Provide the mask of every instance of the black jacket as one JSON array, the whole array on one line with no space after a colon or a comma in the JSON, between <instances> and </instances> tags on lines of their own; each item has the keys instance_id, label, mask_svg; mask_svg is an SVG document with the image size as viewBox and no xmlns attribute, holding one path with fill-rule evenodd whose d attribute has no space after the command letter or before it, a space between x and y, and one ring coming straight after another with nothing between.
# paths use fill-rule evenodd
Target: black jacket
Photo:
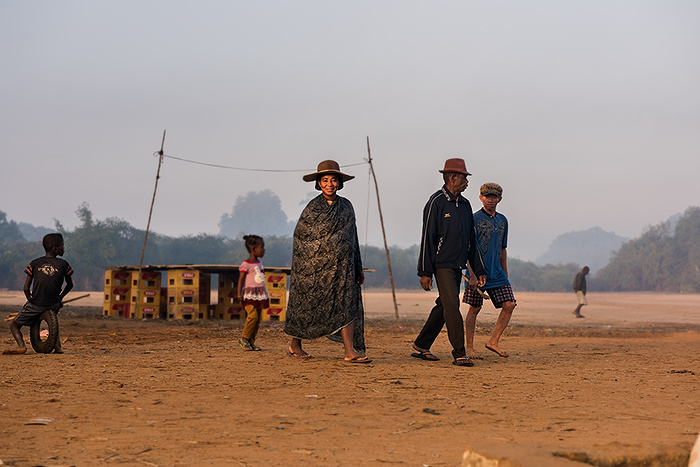
<instances>
[{"instance_id":1,"label":"black jacket","mask_svg":"<svg viewBox=\"0 0 700 467\"><path fill-rule=\"evenodd\" d=\"M465 269L467 260L477 277L485 274L484 264L476 245L476 235L474 227L472 208L468 200L460 195L456 197L443 185L442 189L433 194L429 199L424 209L422 235L418 263L418 275L431 277L437 268Z\"/></svg>"}]
</instances>

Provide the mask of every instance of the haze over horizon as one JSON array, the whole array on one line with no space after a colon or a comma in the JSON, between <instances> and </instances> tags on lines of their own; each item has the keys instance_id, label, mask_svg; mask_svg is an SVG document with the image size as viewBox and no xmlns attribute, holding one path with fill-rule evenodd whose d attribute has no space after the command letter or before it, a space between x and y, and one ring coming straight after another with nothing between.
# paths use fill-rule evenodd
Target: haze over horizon
<instances>
[{"instance_id":1,"label":"haze over horizon","mask_svg":"<svg viewBox=\"0 0 700 467\"><path fill-rule=\"evenodd\" d=\"M560 234L597 227L629 239L693 205L699 206L700 129L700 3L690 1L482 2L359 1L346 3L315 1L224 2L108 1L15 2L0 0L0 55L3 65L0 114L0 208L11 220L52 227L54 217L71 230L79 222L74 212L85 201L97 219L117 217L145 230L151 199L163 129L167 129L165 154L222 166L298 170L294 172L251 172L210 167L165 159L150 230L170 236L217 232L221 215L229 213L238 196L268 188L277 194L290 221L297 218L313 185L300 180L323 159L334 158L356 177L340 192L355 205L361 242L382 246L374 189L362 160L367 157L366 136L370 139L389 245L407 246L420 242L421 212L428 196L443 185L439 171L448 157L463 157L473 175L464 195L478 208L478 185L491 180L503 185L504 197L499 209L510 221L509 255L532 261Z\"/></svg>"}]
</instances>

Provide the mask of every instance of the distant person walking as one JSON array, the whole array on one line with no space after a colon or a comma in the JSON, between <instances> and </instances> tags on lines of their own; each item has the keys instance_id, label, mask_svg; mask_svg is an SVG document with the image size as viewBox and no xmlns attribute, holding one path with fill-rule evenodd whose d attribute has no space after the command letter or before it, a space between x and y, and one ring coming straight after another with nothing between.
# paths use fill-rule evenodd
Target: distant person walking
<instances>
[{"instance_id":1,"label":"distant person walking","mask_svg":"<svg viewBox=\"0 0 700 467\"><path fill-rule=\"evenodd\" d=\"M499 347L499 341L511 318L516 302L508 276L507 254L508 222L504 215L496 211L496 207L502 199L503 188L497 183L485 183L480 188L479 198L483 206L480 210L474 213L477 246L483 258L486 270L486 283L481 289L487 292L495 308L501 309L493 333L484 347L502 357L509 357L508 353ZM479 358L474 351L474 338L477 316L483 305L484 300L477 289L476 278L470 273L469 287L464 292L463 302L470 305L465 323L466 339L466 353L471 358Z\"/></svg>"},{"instance_id":2,"label":"distant person walking","mask_svg":"<svg viewBox=\"0 0 700 467\"><path fill-rule=\"evenodd\" d=\"M269 307L269 297L265 282L264 267L261 260L265 253L265 244L263 238L257 235L245 235L243 238L250 257L239 266L239 279L237 289L237 298L243 305L246 312L246 320L239 344L245 351L260 351L261 349L255 342L262 317L262 310Z\"/></svg>"},{"instance_id":3,"label":"distant person walking","mask_svg":"<svg viewBox=\"0 0 700 467\"><path fill-rule=\"evenodd\" d=\"M584 266L584 267L575 277L573 284L573 289L576 293L578 304L576 308L572 313L578 318L584 318L584 316L580 314L580 311L583 306L587 305L586 293L587 289L585 276L589 273L590 270L588 266Z\"/></svg>"},{"instance_id":4,"label":"distant person walking","mask_svg":"<svg viewBox=\"0 0 700 467\"><path fill-rule=\"evenodd\" d=\"M338 196L337 192L354 176L342 173L337 161L327 160L318 164L317 172L303 176L303 181L315 183L315 188L322 193L310 201L304 209L294 230L289 299L286 315L285 333L292 338L288 353L291 357L303 359L311 357L302 347L302 339L314 339L326 336L333 341L342 341L344 348L344 360L349 363L368 363L372 360L365 356L364 325L364 313L361 292L364 276L357 233L354 208L348 199Z\"/></svg>"},{"instance_id":5,"label":"distant person walking","mask_svg":"<svg viewBox=\"0 0 700 467\"><path fill-rule=\"evenodd\" d=\"M468 200L460 195L468 186L467 176L472 175L467 171L464 159L447 159L443 170L438 171L443 174L444 186L430 197L423 211L423 223L418 265L421 287L426 291L432 290L432 277L435 276L439 295L422 329L412 345L415 352L410 356L429 361L440 360L429 350L445 324L452 348L453 364L459 366L473 366L473 362L467 357L464 342L465 337L463 320L460 311L459 295L462 278L462 270L466 268L468 261L477 278L478 285L483 286L486 281L484 264L477 249L472 209Z\"/></svg>"}]
</instances>

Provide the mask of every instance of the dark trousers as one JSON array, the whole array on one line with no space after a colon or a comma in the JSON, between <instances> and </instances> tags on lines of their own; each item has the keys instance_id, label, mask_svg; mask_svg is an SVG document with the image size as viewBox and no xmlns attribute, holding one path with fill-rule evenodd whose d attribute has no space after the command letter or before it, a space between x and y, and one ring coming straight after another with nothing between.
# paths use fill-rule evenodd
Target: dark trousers
<instances>
[{"instance_id":1,"label":"dark trousers","mask_svg":"<svg viewBox=\"0 0 700 467\"><path fill-rule=\"evenodd\" d=\"M453 348L452 354L455 359L466 356L465 345L465 334L463 320L460 310L459 294L462 277L462 269L437 268L434 275L439 294L426 322L414 343L418 348L429 350L446 323L448 338Z\"/></svg>"}]
</instances>

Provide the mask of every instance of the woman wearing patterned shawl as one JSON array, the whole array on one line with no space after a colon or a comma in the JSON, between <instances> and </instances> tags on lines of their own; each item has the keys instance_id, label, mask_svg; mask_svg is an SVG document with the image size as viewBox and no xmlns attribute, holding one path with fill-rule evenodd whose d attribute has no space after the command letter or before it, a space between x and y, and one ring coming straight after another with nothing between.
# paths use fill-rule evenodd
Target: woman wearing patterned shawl
<instances>
[{"instance_id":1,"label":"woman wearing patterned shawl","mask_svg":"<svg viewBox=\"0 0 700 467\"><path fill-rule=\"evenodd\" d=\"M294 231L289 300L286 313L285 331L292 339L288 355L297 358L311 358L302 348L302 339L314 339L326 336L344 344L345 361L352 363L368 363L372 360L365 357L364 328L364 313L361 296L361 285L364 281L354 210L350 201L337 195L344 183L355 177L341 172L337 162L329 160L319 163L317 172L303 176L303 180L309 182L315 181L315 188L322 193L310 201L303 211Z\"/></svg>"}]
</instances>

